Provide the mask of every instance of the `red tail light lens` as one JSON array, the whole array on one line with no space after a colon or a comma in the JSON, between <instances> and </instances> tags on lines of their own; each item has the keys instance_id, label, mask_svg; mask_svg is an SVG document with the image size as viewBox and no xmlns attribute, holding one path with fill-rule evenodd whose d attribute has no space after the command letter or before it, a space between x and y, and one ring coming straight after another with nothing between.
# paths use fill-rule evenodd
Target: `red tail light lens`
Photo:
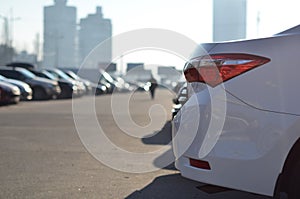
<instances>
[{"instance_id":1,"label":"red tail light lens","mask_svg":"<svg viewBox=\"0 0 300 199\"><path fill-rule=\"evenodd\" d=\"M190 165L197 168L208 170L211 170L211 168L208 162L206 161L198 160L190 158L189 157Z\"/></svg>"},{"instance_id":2,"label":"red tail light lens","mask_svg":"<svg viewBox=\"0 0 300 199\"><path fill-rule=\"evenodd\" d=\"M271 59L255 55L243 54L235 53L237 54L218 54L203 56L192 60L185 65L184 72L186 78L188 82L200 82L205 83L213 87L214 87L226 81L257 67L269 62Z\"/></svg>"}]
</instances>

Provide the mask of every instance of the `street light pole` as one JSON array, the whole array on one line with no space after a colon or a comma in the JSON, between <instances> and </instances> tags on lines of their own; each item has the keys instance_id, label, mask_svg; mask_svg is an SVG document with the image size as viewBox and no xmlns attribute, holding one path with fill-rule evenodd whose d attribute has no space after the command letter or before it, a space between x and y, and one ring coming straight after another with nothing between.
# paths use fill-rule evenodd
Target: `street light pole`
<instances>
[{"instance_id":1,"label":"street light pole","mask_svg":"<svg viewBox=\"0 0 300 199\"><path fill-rule=\"evenodd\" d=\"M9 28L10 26L10 32L9 30L10 34L10 39L9 43L10 41L10 46L13 47L13 40L14 36L13 34L14 22L21 19L20 17L14 17L13 10L11 7L10 11L9 26L10 24Z\"/></svg>"},{"instance_id":2,"label":"street light pole","mask_svg":"<svg viewBox=\"0 0 300 199\"><path fill-rule=\"evenodd\" d=\"M14 21L20 20L20 17L13 17L13 12L11 8L11 16L9 18L2 15L0 15L0 19L1 17L4 21L4 35L5 45L8 47L13 47L13 27Z\"/></svg>"},{"instance_id":3,"label":"street light pole","mask_svg":"<svg viewBox=\"0 0 300 199\"><path fill-rule=\"evenodd\" d=\"M8 48L9 44L9 29L8 18L4 16L0 15L0 18L4 20L4 25L3 23L4 31L4 43Z\"/></svg>"}]
</instances>

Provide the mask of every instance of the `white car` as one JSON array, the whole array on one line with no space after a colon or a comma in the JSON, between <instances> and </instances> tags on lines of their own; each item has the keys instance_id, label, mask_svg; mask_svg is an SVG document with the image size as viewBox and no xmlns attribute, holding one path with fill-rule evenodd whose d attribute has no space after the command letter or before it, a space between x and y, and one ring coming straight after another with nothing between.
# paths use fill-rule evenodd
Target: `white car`
<instances>
[{"instance_id":1,"label":"white car","mask_svg":"<svg viewBox=\"0 0 300 199\"><path fill-rule=\"evenodd\" d=\"M184 71L188 86L189 99L182 108L173 121L173 146L176 159L175 164L183 176L200 182L271 196L288 195L288 199L300 199L300 77L300 25L268 38L202 44L197 48L189 61L185 66Z\"/></svg>"}]
</instances>

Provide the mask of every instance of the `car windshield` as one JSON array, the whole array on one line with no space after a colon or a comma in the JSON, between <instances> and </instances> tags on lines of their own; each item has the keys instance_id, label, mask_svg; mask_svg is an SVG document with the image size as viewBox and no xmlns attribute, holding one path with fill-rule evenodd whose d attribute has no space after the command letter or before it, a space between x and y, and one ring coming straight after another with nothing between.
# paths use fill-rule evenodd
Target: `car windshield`
<instances>
[{"instance_id":1,"label":"car windshield","mask_svg":"<svg viewBox=\"0 0 300 199\"><path fill-rule=\"evenodd\" d=\"M80 79L80 77L76 75L73 71L68 71L67 76L68 74L71 78L76 79Z\"/></svg>"},{"instance_id":2,"label":"car windshield","mask_svg":"<svg viewBox=\"0 0 300 199\"><path fill-rule=\"evenodd\" d=\"M56 76L51 73L47 71L42 71L42 73L50 79L53 80L57 80L58 78Z\"/></svg>"},{"instance_id":3,"label":"car windshield","mask_svg":"<svg viewBox=\"0 0 300 199\"><path fill-rule=\"evenodd\" d=\"M20 72L25 76L30 79L32 79L36 77L33 73L25 69L18 69L19 73Z\"/></svg>"},{"instance_id":4,"label":"car windshield","mask_svg":"<svg viewBox=\"0 0 300 199\"><path fill-rule=\"evenodd\" d=\"M108 81L108 82L113 83L114 81L114 80L107 72L103 72L102 75L102 77Z\"/></svg>"},{"instance_id":5,"label":"car windshield","mask_svg":"<svg viewBox=\"0 0 300 199\"><path fill-rule=\"evenodd\" d=\"M70 77L63 72L59 70L55 70L55 74L56 72L60 78L68 80L72 80Z\"/></svg>"},{"instance_id":6,"label":"car windshield","mask_svg":"<svg viewBox=\"0 0 300 199\"><path fill-rule=\"evenodd\" d=\"M0 80L5 80L6 78L4 76L0 75Z\"/></svg>"}]
</instances>

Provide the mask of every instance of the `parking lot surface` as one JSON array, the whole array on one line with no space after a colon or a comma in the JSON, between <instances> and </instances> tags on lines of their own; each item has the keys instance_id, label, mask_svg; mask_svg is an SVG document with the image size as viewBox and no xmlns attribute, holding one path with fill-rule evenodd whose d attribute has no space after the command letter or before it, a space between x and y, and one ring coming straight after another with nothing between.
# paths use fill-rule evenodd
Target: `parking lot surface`
<instances>
[{"instance_id":1,"label":"parking lot surface","mask_svg":"<svg viewBox=\"0 0 300 199\"><path fill-rule=\"evenodd\" d=\"M16 106L6 106L0 107L0 198L97 198L109 199L126 198L130 199L137 198L170 198L233 199L266 199L266 197L243 192L212 187L201 183L182 178L172 164L152 172L142 173L125 172L113 169L99 161L86 149L81 141L74 122L72 105L84 108L94 97L88 96L82 98L67 100L23 102ZM157 90L156 99L151 100L148 93L122 94L114 94L114 107L130 98L126 106L118 107L116 111L112 111L112 99L110 95L96 96L94 106L97 119L106 136L117 146L125 150L142 153L159 149L171 141L171 100L173 94L167 90ZM148 138L135 138L123 132L124 128L134 131L134 125L128 125L119 121L118 125L115 118L124 118L124 109L128 109L132 120L138 127L146 127L151 121L151 114L154 114L154 118L163 118L165 120L151 125L154 135ZM113 161L121 157L116 157L109 151L100 151ZM159 104L158 111L153 112L150 108ZM136 163L122 159L124 165ZM139 166L147 168L147 163L139 162ZM98 139L99 145L104 144Z\"/></svg>"}]
</instances>

